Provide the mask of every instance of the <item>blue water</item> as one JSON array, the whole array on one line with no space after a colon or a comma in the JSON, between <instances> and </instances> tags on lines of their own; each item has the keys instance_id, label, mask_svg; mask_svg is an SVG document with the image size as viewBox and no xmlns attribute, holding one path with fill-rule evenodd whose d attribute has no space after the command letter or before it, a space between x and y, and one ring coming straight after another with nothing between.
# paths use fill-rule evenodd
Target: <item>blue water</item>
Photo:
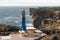
<instances>
[{"instance_id":1,"label":"blue water","mask_svg":"<svg viewBox=\"0 0 60 40\"><path fill-rule=\"evenodd\" d=\"M22 8L24 8L26 12L25 16L26 14L26 23L28 24L32 24L32 19L30 15L29 14L29 7L0 7L0 24L3 24L15 26L19 26L22 20L21 19L21 12Z\"/></svg>"}]
</instances>

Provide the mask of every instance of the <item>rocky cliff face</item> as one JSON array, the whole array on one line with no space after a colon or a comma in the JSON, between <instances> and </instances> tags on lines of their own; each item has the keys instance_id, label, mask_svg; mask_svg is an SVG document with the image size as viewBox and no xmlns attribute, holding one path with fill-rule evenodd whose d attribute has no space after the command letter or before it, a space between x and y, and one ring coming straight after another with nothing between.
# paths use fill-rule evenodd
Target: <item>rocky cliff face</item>
<instances>
[{"instance_id":1,"label":"rocky cliff face","mask_svg":"<svg viewBox=\"0 0 60 40\"><path fill-rule=\"evenodd\" d=\"M60 7L42 7L38 8L30 8L30 14L32 17L33 25L34 27L39 29L40 28L45 28L43 29L48 28L50 29L51 27L51 29L54 28L56 28L60 29L60 15L59 17L60 13Z\"/></svg>"},{"instance_id":2,"label":"rocky cliff face","mask_svg":"<svg viewBox=\"0 0 60 40\"><path fill-rule=\"evenodd\" d=\"M18 32L19 31L19 27L15 26L8 25L2 24L0 24L0 35L7 35L13 32Z\"/></svg>"}]
</instances>

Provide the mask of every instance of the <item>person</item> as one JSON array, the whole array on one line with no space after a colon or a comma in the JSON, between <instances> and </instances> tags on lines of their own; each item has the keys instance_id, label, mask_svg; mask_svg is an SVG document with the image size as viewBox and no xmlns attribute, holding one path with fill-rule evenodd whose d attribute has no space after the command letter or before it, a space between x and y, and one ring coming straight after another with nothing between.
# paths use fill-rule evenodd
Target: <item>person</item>
<instances>
[{"instance_id":1,"label":"person","mask_svg":"<svg viewBox=\"0 0 60 40\"><path fill-rule=\"evenodd\" d=\"M20 25L20 32L25 32L24 33L26 32L26 27L25 16L25 9L23 9L22 12L22 23ZM22 31L22 30L23 30L24 31Z\"/></svg>"}]
</instances>

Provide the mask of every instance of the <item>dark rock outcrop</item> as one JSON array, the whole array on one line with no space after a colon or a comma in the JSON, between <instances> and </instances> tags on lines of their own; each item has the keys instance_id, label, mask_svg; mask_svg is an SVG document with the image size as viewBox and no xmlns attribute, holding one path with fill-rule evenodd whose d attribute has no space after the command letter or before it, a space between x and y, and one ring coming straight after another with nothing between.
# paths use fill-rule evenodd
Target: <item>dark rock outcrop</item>
<instances>
[{"instance_id":1,"label":"dark rock outcrop","mask_svg":"<svg viewBox=\"0 0 60 40\"><path fill-rule=\"evenodd\" d=\"M58 22L56 21L60 20L60 16L59 17L60 13L60 7L42 7L38 8L30 8L30 14L32 17L33 21L33 25L34 27L39 29L39 28L43 26L46 28L46 26L45 24L47 24L51 25L52 28L52 24L53 25L57 26L54 24L58 24L56 25L60 24L60 21ZM45 26L44 26L44 25L45 25Z\"/></svg>"},{"instance_id":2,"label":"dark rock outcrop","mask_svg":"<svg viewBox=\"0 0 60 40\"><path fill-rule=\"evenodd\" d=\"M19 27L15 26L8 25L2 24L0 24L0 35L4 35L9 34L12 32L18 32L19 31Z\"/></svg>"}]
</instances>

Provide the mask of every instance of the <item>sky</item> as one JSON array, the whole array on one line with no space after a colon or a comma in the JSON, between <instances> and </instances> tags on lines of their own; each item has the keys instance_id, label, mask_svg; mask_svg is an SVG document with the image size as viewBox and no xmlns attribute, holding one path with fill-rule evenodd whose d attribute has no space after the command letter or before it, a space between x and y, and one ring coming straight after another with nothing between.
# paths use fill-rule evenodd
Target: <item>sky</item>
<instances>
[{"instance_id":1,"label":"sky","mask_svg":"<svg viewBox=\"0 0 60 40\"><path fill-rule=\"evenodd\" d=\"M60 6L60 0L0 0L0 6Z\"/></svg>"}]
</instances>

